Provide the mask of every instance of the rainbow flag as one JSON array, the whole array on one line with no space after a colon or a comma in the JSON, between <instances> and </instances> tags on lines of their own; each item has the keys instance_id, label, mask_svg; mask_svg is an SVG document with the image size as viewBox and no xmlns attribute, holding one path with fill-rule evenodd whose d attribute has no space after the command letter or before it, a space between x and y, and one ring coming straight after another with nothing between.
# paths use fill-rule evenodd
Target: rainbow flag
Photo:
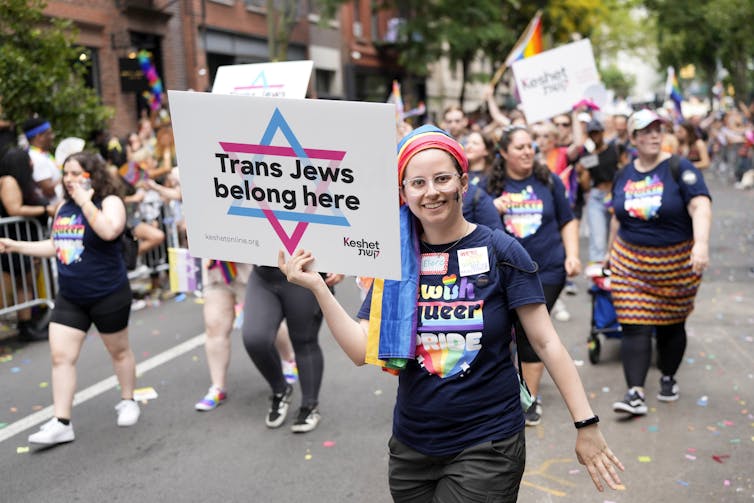
<instances>
[{"instance_id":1,"label":"rainbow flag","mask_svg":"<svg viewBox=\"0 0 754 503\"><path fill-rule=\"evenodd\" d=\"M366 363L380 366L387 371L393 373L404 368L409 360L415 356L417 322L416 315L416 300L418 295L420 266L418 239L414 219L407 205L402 205L399 210L400 220L401 270L403 281L375 279L373 283L367 344Z\"/></svg>"},{"instance_id":2,"label":"rainbow flag","mask_svg":"<svg viewBox=\"0 0 754 503\"><path fill-rule=\"evenodd\" d=\"M392 90L391 95L389 101L395 104L396 110L395 114L397 123L401 122L404 118L404 103L402 99L401 91L399 82L395 79L392 84Z\"/></svg>"},{"instance_id":3,"label":"rainbow flag","mask_svg":"<svg viewBox=\"0 0 754 503\"><path fill-rule=\"evenodd\" d=\"M542 33L541 10L537 12L527 27L525 31L513 47L505 61L504 67L508 67L514 62L538 54L542 52Z\"/></svg>"},{"instance_id":4,"label":"rainbow flag","mask_svg":"<svg viewBox=\"0 0 754 503\"><path fill-rule=\"evenodd\" d=\"M672 100L675 106L677 114L677 121L682 121L683 117L681 103L682 105L683 98L677 77L675 73L674 69L671 65L667 70L666 93L668 99Z\"/></svg>"},{"instance_id":5,"label":"rainbow flag","mask_svg":"<svg viewBox=\"0 0 754 503\"><path fill-rule=\"evenodd\" d=\"M216 260L209 260L208 269L219 268L220 273L221 273L226 284L230 284L234 280L238 273L237 267L235 262Z\"/></svg>"}]
</instances>

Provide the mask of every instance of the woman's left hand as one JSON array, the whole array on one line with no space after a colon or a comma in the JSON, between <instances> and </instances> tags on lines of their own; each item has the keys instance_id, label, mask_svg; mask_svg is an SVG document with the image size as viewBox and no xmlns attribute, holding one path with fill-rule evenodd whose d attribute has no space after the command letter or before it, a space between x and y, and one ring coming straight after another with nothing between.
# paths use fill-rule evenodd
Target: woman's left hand
<instances>
[{"instance_id":1,"label":"woman's left hand","mask_svg":"<svg viewBox=\"0 0 754 503\"><path fill-rule=\"evenodd\" d=\"M566 273L568 277L572 277L578 275L581 271L581 263L579 257L567 256L564 265Z\"/></svg>"},{"instance_id":2,"label":"woman's left hand","mask_svg":"<svg viewBox=\"0 0 754 503\"><path fill-rule=\"evenodd\" d=\"M709 263L709 258L708 245L701 242L695 242L691 251L691 262L692 270L697 274L701 275L702 273L707 267Z\"/></svg>"},{"instance_id":3,"label":"woman's left hand","mask_svg":"<svg viewBox=\"0 0 754 503\"><path fill-rule=\"evenodd\" d=\"M593 425L577 430L576 453L578 461L586 467L590 476L598 491L602 492L604 488L602 483L603 479L611 489L617 490L622 484L615 467L624 472L625 469L621 462L609 448L597 425Z\"/></svg>"}]
</instances>

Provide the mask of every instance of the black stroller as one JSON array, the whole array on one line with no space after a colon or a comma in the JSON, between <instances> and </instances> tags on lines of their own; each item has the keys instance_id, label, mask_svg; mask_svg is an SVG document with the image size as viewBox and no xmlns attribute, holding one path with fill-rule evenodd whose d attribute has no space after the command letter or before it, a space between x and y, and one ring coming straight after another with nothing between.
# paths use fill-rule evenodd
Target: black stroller
<instances>
[{"instance_id":1,"label":"black stroller","mask_svg":"<svg viewBox=\"0 0 754 503\"><path fill-rule=\"evenodd\" d=\"M588 340L588 352L589 360L593 365L599 362L601 351L601 344L600 335L610 338L621 338L621 327L617 320L617 316L613 305L610 287L610 270L604 268L599 264L593 264L586 268L586 274L591 278L593 283L588 291L592 298L592 305L591 328Z\"/></svg>"}]
</instances>

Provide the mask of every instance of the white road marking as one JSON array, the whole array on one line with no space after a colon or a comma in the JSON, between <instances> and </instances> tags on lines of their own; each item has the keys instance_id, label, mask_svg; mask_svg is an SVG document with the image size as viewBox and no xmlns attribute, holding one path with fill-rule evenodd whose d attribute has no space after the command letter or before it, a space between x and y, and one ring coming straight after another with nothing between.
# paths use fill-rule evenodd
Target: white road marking
<instances>
[{"instance_id":1,"label":"white road marking","mask_svg":"<svg viewBox=\"0 0 754 503\"><path fill-rule=\"evenodd\" d=\"M205 338L205 332L146 360L136 365L136 374L139 376L186 353L199 346L204 344ZM0 443L23 431L33 427L52 418L53 414L53 406L51 405L15 422L0 430ZM116 377L113 375L75 394L73 402L74 407L116 387L118 383Z\"/></svg>"}]
</instances>

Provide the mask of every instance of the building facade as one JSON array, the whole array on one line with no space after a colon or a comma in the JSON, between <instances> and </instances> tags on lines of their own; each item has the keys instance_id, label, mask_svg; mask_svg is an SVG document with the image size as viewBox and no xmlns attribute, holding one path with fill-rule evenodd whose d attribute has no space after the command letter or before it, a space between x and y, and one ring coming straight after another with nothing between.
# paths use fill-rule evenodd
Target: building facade
<instances>
[{"instance_id":1,"label":"building facade","mask_svg":"<svg viewBox=\"0 0 754 503\"><path fill-rule=\"evenodd\" d=\"M50 0L45 10L47 16L72 20L78 29L78 42L84 49L82 57L90 60L89 83L98 91L104 104L113 108L115 113L110 125L111 133L122 136L135 129L140 117L148 114L148 104L142 93L150 88L136 58L141 51L147 51L165 89L206 91L210 89L218 67L225 65L265 62L270 60L267 0ZM288 0L277 4L288 4L292 14L289 32L286 60L312 59L315 65L310 84L310 96L331 99L385 101L389 95L391 81L404 76L389 42L390 22L396 17L389 12L377 10L369 0L351 0L343 3L335 19L325 22L308 0ZM419 86L408 86L409 94L417 90L423 92L422 81Z\"/></svg>"}]
</instances>

